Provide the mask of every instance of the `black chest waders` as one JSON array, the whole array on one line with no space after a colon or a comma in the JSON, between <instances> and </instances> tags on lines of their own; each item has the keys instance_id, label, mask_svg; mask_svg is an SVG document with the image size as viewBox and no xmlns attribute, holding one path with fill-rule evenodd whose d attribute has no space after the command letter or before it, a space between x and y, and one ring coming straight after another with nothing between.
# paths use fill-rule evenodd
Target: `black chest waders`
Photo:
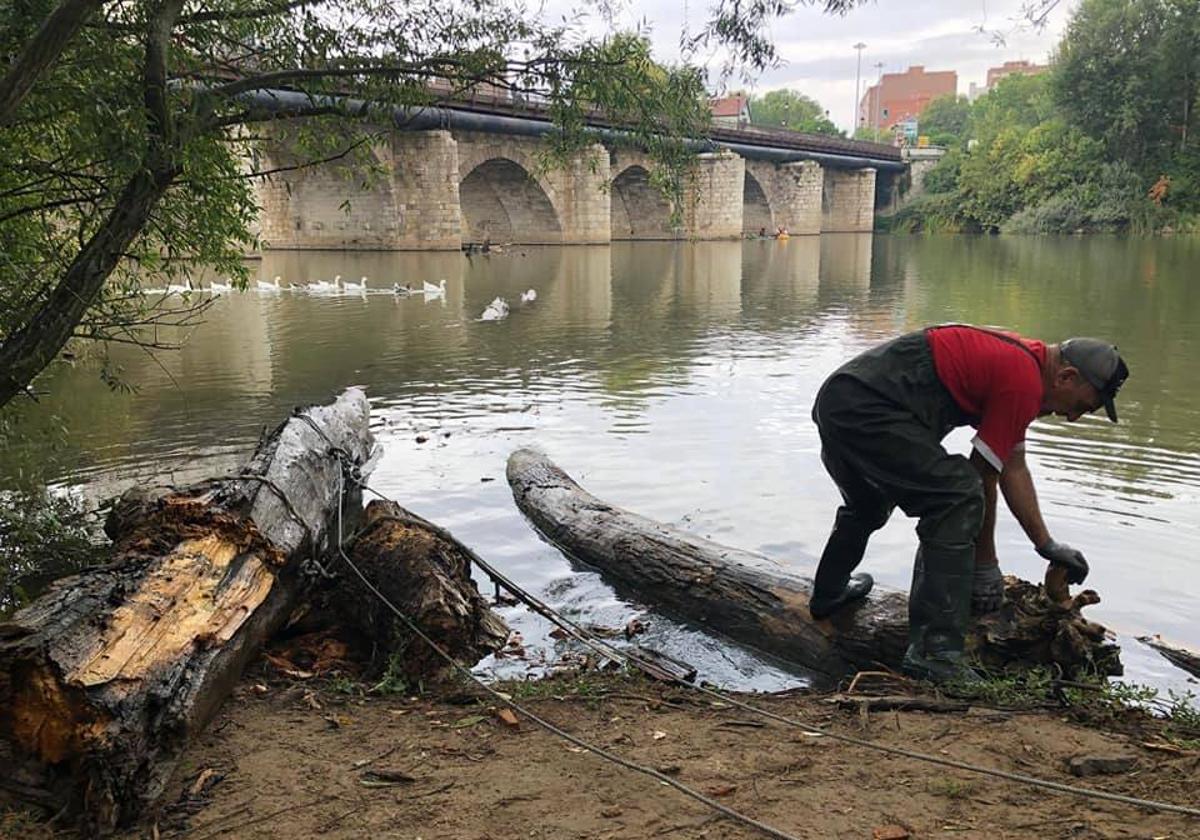
<instances>
[{"instance_id":1,"label":"black chest waders","mask_svg":"<svg viewBox=\"0 0 1200 840\"><path fill-rule=\"evenodd\" d=\"M895 506L917 519L919 540L909 601L909 643L904 669L915 676L937 680L976 677L961 661L969 613L976 538L982 525L985 508L981 477L965 456L948 454L940 442L951 429L970 422L937 375L924 331L907 334L866 352L844 364L822 386L812 410L822 443L822 461L844 497L815 575L812 605L838 605L863 557L870 535L885 524Z\"/></svg>"}]
</instances>

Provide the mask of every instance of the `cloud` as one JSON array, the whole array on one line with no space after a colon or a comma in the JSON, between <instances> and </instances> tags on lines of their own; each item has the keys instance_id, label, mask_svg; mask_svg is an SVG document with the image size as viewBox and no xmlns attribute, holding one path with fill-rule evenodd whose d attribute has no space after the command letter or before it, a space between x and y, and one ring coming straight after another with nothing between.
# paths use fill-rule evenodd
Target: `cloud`
<instances>
[{"instance_id":1,"label":"cloud","mask_svg":"<svg viewBox=\"0 0 1200 840\"><path fill-rule=\"evenodd\" d=\"M923 65L930 70L956 70L960 93L967 93L970 82L983 83L988 68L1016 58L1044 62L1059 41L1076 0L1060 3L1040 32L1019 25L1021 9L1028 0L874 0L842 16L824 14L816 8L804 7L771 25L771 36L784 62L748 83L741 79L727 80L729 88L749 87L758 93L785 87L797 89L821 101L839 127L850 127L855 111L855 79L857 59L853 44L863 41L861 89L876 80L882 62L882 72L901 72L911 65ZM699 31L710 12L708 3L697 0L616 0L614 22L622 28L648 24L656 56L665 61L680 60L679 37L685 26L692 32ZM722 55L714 53L695 57L697 61L708 64L711 79L718 80ZM566 9L579 10L578 1L568 7L569 0L552 0ZM997 45L992 37L996 32L1005 35L1005 44Z\"/></svg>"}]
</instances>

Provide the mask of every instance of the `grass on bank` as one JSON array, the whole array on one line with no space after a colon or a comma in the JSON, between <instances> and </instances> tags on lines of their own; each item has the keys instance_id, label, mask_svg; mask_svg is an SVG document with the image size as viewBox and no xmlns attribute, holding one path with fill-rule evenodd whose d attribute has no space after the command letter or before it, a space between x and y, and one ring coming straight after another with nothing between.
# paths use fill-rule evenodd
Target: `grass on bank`
<instances>
[{"instance_id":1,"label":"grass on bank","mask_svg":"<svg viewBox=\"0 0 1200 840\"><path fill-rule=\"evenodd\" d=\"M982 683L950 685L941 691L977 704L1007 709L1060 709L1073 721L1102 730L1152 732L1185 749L1200 749L1200 698L1190 691L1181 694L1169 689L1165 695L1156 688L1123 681L1096 677L1070 681L1058 678L1044 666L1012 674L988 674ZM931 692L940 690L930 686Z\"/></svg>"}]
</instances>

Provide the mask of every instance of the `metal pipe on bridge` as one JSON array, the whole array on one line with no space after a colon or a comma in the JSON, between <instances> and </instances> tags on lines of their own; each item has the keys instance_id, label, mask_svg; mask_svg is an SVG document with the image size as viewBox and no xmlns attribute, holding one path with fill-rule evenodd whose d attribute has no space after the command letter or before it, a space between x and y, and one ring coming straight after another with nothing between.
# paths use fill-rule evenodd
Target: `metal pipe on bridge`
<instances>
[{"instance_id":1,"label":"metal pipe on bridge","mask_svg":"<svg viewBox=\"0 0 1200 840\"><path fill-rule=\"evenodd\" d=\"M527 117L517 117L485 112L431 106L416 108L394 108L390 117L396 129L412 131L450 129L538 137L554 133L559 129L550 121ZM723 140L692 139L685 141L688 148L699 153L708 153L728 149L746 158L782 163L812 160L825 166L842 169L872 168L883 171L902 171L907 167L903 161L859 155L847 155L775 146L760 145ZM367 114L372 106L361 100L336 97L318 97L293 91L271 90L250 93L240 97L252 105L275 111L301 110L316 107L338 106L349 114ZM586 131L598 139L621 142L630 140L630 133L621 129L593 126Z\"/></svg>"}]
</instances>

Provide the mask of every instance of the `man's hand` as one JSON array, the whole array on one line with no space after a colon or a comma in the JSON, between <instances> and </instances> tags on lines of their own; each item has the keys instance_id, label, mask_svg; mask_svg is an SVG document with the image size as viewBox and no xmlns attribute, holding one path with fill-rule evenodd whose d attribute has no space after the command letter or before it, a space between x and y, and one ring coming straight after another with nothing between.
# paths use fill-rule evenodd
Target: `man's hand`
<instances>
[{"instance_id":1,"label":"man's hand","mask_svg":"<svg viewBox=\"0 0 1200 840\"><path fill-rule=\"evenodd\" d=\"M981 565L977 563L974 571L971 601L972 614L986 614L997 610L1001 607L1004 597L1004 582L998 564Z\"/></svg>"},{"instance_id":2,"label":"man's hand","mask_svg":"<svg viewBox=\"0 0 1200 840\"><path fill-rule=\"evenodd\" d=\"M1067 571L1067 579L1070 584L1081 584L1086 578L1089 571L1089 566L1083 554L1079 551L1066 544L1059 543L1051 539L1037 549L1037 553L1045 559L1052 565L1064 567Z\"/></svg>"}]
</instances>

